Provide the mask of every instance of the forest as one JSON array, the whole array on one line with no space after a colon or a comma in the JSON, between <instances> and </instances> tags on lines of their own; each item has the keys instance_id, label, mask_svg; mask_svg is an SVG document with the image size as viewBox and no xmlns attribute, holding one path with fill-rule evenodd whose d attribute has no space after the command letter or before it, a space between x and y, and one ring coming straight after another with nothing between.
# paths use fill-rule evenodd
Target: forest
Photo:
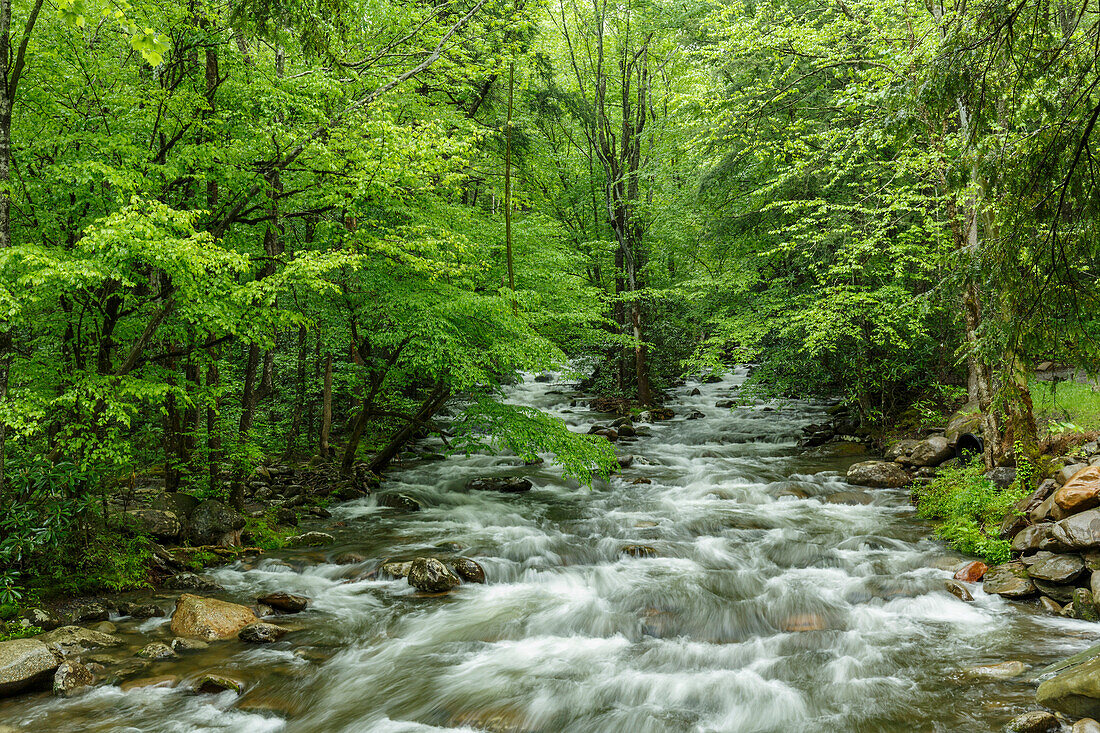
<instances>
[{"instance_id":1,"label":"forest","mask_svg":"<svg viewBox=\"0 0 1100 733\"><path fill-rule=\"evenodd\" d=\"M960 504L934 483L921 515L948 523L940 538L992 562L1007 560L1011 535L997 535L1010 507L1062 467L1051 461L1097 436L1100 403L1090 381L1100 369L1100 131L1100 5L1086 0L459 0L1 0L0 5L0 556L0 616L10 619L53 598L153 588L165 572L165 533L139 505L149 490L207 501L242 517L244 539L190 538L196 568L241 546L280 549L299 521L259 488L274 466L292 467L318 517L384 489L404 462L489 454L514 455L531 465L547 457L582 495L626 469L610 434L505 396L537 375L575 385L607 412L659 424L687 379L704 389L751 364L730 408L825 400L845 417L835 433L880 450L969 408L982 455L949 475L961 485L1000 467L1017 467L1007 494L985 486ZM1037 382L1036 369L1072 370L1062 393ZM1073 418L1049 412L1060 398Z\"/></svg>"}]
</instances>

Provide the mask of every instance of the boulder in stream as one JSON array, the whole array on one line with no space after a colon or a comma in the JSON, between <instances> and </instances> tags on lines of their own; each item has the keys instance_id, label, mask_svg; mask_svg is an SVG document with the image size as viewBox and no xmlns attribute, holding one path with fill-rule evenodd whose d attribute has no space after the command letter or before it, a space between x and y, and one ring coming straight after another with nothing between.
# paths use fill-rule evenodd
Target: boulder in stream
<instances>
[{"instance_id":1,"label":"boulder in stream","mask_svg":"<svg viewBox=\"0 0 1100 733\"><path fill-rule=\"evenodd\" d=\"M1011 598L1022 598L1036 593L1036 587L1028 575L1026 566L1018 561L994 566L988 569L984 576L983 583L983 590L987 593L996 594Z\"/></svg>"},{"instance_id":2,"label":"boulder in stream","mask_svg":"<svg viewBox=\"0 0 1100 733\"><path fill-rule=\"evenodd\" d=\"M137 652L137 656L147 659L154 660L167 659L177 656L175 652L169 645L162 642L151 642Z\"/></svg>"},{"instance_id":3,"label":"boulder in stream","mask_svg":"<svg viewBox=\"0 0 1100 733\"><path fill-rule=\"evenodd\" d=\"M69 696L80 690L93 684L95 678L86 666L75 660L66 660L59 665L53 677L53 693L60 696Z\"/></svg>"},{"instance_id":4,"label":"boulder in stream","mask_svg":"<svg viewBox=\"0 0 1100 733\"><path fill-rule=\"evenodd\" d=\"M967 563L956 571L954 575L954 579L969 582L977 582L983 578L988 569L987 565L980 561L972 561Z\"/></svg>"},{"instance_id":5,"label":"boulder in stream","mask_svg":"<svg viewBox=\"0 0 1100 733\"><path fill-rule=\"evenodd\" d=\"M955 451L944 436L932 436L918 443L912 450L908 458L908 462L915 466L937 466L953 456Z\"/></svg>"},{"instance_id":6,"label":"boulder in stream","mask_svg":"<svg viewBox=\"0 0 1100 733\"><path fill-rule=\"evenodd\" d=\"M455 573L465 581L483 584L487 581L484 570L480 564L468 558L459 557L451 560L451 566Z\"/></svg>"},{"instance_id":7,"label":"boulder in stream","mask_svg":"<svg viewBox=\"0 0 1100 733\"><path fill-rule=\"evenodd\" d=\"M1038 674L1041 680L1045 673L1054 675L1041 682L1036 692L1036 701L1041 705L1070 715L1084 717L1100 717L1100 646L1095 646L1043 670Z\"/></svg>"},{"instance_id":8,"label":"boulder in stream","mask_svg":"<svg viewBox=\"0 0 1100 733\"><path fill-rule=\"evenodd\" d=\"M227 673L217 672L207 672L200 676L194 684L194 689L199 692L203 693L216 694L229 691L239 694L243 693L245 686L243 681Z\"/></svg>"},{"instance_id":9,"label":"boulder in stream","mask_svg":"<svg viewBox=\"0 0 1100 733\"><path fill-rule=\"evenodd\" d=\"M67 655L99 647L111 647L121 645L124 641L117 636L81 627L69 625L61 627L35 637L40 641L49 645L54 645Z\"/></svg>"},{"instance_id":10,"label":"boulder in stream","mask_svg":"<svg viewBox=\"0 0 1100 733\"><path fill-rule=\"evenodd\" d=\"M522 477L507 476L505 477L486 477L473 479L466 484L467 489L473 491L495 491L505 493L521 493L531 490L533 485L531 481Z\"/></svg>"},{"instance_id":11,"label":"boulder in stream","mask_svg":"<svg viewBox=\"0 0 1100 733\"><path fill-rule=\"evenodd\" d=\"M1046 552L1039 552L1036 561L1031 564L1028 570L1028 575L1032 578L1057 583L1070 583L1082 574L1085 566L1083 560L1079 555L1071 554L1057 554Z\"/></svg>"},{"instance_id":12,"label":"boulder in stream","mask_svg":"<svg viewBox=\"0 0 1100 733\"><path fill-rule=\"evenodd\" d=\"M407 579L410 585L422 592L429 593L442 593L450 590L461 583L460 578L438 558L426 557L418 557L410 563Z\"/></svg>"},{"instance_id":13,"label":"boulder in stream","mask_svg":"<svg viewBox=\"0 0 1100 733\"><path fill-rule=\"evenodd\" d=\"M178 600L171 621L171 632L177 636L194 638L209 641L231 638L247 625L259 621L252 610L244 606L214 599L184 593Z\"/></svg>"},{"instance_id":14,"label":"boulder in stream","mask_svg":"<svg viewBox=\"0 0 1100 733\"><path fill-rule=\"evenodd\" d=\"M1052 714L1046 711L1029 711L1013 718L1005 728L1006 733L1052 733L1061 729L1058 719Z\"/></svg>"},{"instance_id":15,"label":"boulder in stream","mask_svg":"<svg viewBox=\"0 0 1100 733\"><path fill-rule=\"evenodd\" d=\"M906 485L911 481L908 475L897 463L884 461L863 461L852 465L847 471L846 480L851 484L876 488L899 488Z\"/></svg>"},{"instance_id":16,"label":"boulder in stream","mask_svg":"<svg viewBox=\"0 0 1100 733\"><path fill-rule=\"evenodd\" d=\"M53 651L42 641L35 639L17 639L0 643L0 697L11 695L30 687L45 683L52 675L62 661L61 657Z\"/></svg>"},{"instance_id":17,"label":"boulder in stream","mask_svg":"<svg viewBox=\"0 0 1100 733\"><path fill-rule=\"evenodd\" d=\"M247 625L238 632L238 637L241 641L249 643L272 643L278 640L287 633L288 630L280 626L274 624L263 622L258 622Z\"/></svg>"},{"instance_id":18,"label":"boulder in stream","mask_svg":"<svg viewBox=\"0 0 1100 733\"><path fill-rule=\"evenodd\" d=\"M416 512L421 510L421 503L408 495L396 493L378 495L378 505L382 507L386 507L408 512Z\"/></svg>"},{"instance_id":19,"label":"boulder in stream","mask_svg":"<svg viewBox=\"0 0 1100 733\"><path fill-rule=\"evenodd\" d=\"M1076 550L1097 548L1100 544L1100 509L1093 509L1073 515L1055 523L1050 533L1050 539L1067 548Z\"/></svg>"},{"instance_id":20,"label":"boulder in stream","mask_svg":"<svg viewBox=\"0 0 1100 733\"><path fill-rule=\"evenodd\" d=\"M269 606L277 611L290 614L304 611L309 604L310 599L306 597L282 592L265 595L257 599L259 603Z\"/></svg>"}]
</instances>

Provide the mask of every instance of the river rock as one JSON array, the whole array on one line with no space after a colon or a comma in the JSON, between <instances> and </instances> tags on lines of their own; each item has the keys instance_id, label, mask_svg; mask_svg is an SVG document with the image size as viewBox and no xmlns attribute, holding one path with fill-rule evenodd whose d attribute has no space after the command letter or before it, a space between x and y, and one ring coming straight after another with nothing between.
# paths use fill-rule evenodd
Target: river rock
<instances>
[{"instance_id":1,"label":"river rock","mask_svg":"<svg viewBox=\"0 0 1100 733\"><path fill-rule=\"evenodd\" d=\"M259 603L265 604L280 612L289 614L298 613L306 609L309 604L309 598L302 596L286 593L272 593L257 599Z\"/></svg>"},{"instance_id":2,"label":"river rock","mask_svg":"<svg viewBox=\"0 0 1100 733\"><path fill-rule=\"evenodd\" d=\"M908 484L910 480L908 475L897 463L882 461L864 461L852 465L847 471L846 480L851 484L876 488L899 488Z\"/></svg>"},{"instance_id":3,"label":"river rock","mask_svg":"<svg viewBox=\"0 0 1100 733\"><path fill-rule=\"evenodd\" d=\"M1019 531L1012 539L1011 547L1014 552L1022 554L1033 552L1039 549L1041 543L1050 537L1054 525L1047 523L1043 523L1026 527Z\"/></svg>"},{"instance_id":4,"label":"river rock","mask_svg":"<svg viewBox=\"0 0 1100 733\"><path fill-rule=\"evenodd\" d=\"M217 672L207 672L200 676L194 684L194 689L199 692L205 693L216 694L227 691L231 691L239 694L243 693L245 686L244 682L228 674Z\"/></svg>"},{"instance_id":5,"label":"river rock","mask_svg":"<svg viewBox=\"0 0 1100 733\"><path fill-rule=\"evenodd\" d=\"M1100 723L1091 718L1083 718L1083 719L1076 721L1071 728L1071 733L1100 733Z\"/></svg>"},{"instance_id":6,"label":"river rock","mask_svg":"<svg viewBox=\"0 0 1100 733\"><path fill-rule=\"evenodd\" d=\"M65 626L35 637L48 645L55 645L66 655L90 649L101 647L111 647L121 645L124 641L116 636L86 628L75 626Z\"/></svg>"},{"instance_id":7,"label":"river rock","mask_svg":"<svg viewBox=\"0 0 1100 733\"><path fill-rule=\"evenodd\" d=\"M448 591L459 585L461 581L459 577L441 561L437 558L430 558L420 557L413 560L409 567L407 578L408 583L416 589L426 593L440 593Z\"/></svg>"},{"instance_id":8,"label":"river rock","mask_svg":"<svg viewBox=\"0 0 1100 733\"><path fill-rule=\"evenodd\" d=\"M23 610L20 615L22 627L33 626L44 631L49 631L55 629L63 624L63 621L54 613L46 609L35 607Z\"/></svg>"},{"instance_id":9,"label":"river rock","mask_svg":"<svg viewBox=\"0 0 1100 733\"><path fill-rule=\"evenodd\" d=\"M628 545L622 548L620 552L631 557L640 558L647 558L656 557L658 553L653 547L642 545Z\"/></svg>"},{"instance_id":10,"label":"river rock","mask_svg":"<svg viewBox=\"0 0 1100 733\"><path fill-rule=\"evenodd\" d=\"M1027 666L1021 661L1007 661L998 664L982 665L971 667L965 670L965 675L971 679L994 680L1003 680L1018 677L1026 672Z\"/></svg>"},{"instance_id":11,"label":"river rock","mask_svg":"<svg viewBox=\"0 0 1100 733\"><path fill-rule=\"evenodd\" d=\"M1073 600L1074 614L1077 619L1093 622L1100 621L1100 614L1097 609L1094 597L1090 589L1083 588L1076 588L1073 592Z\"/></svg>"},{"instance_id":12,"label":"river rock","mask_svg":"<svg viewBox=\"0 0 1100 733\"><path fill-rule=\"evenodd\" d=\"M53 679L53 693L60 696L69 696L81 689L94 684L94 677L86 666L75 660L66 660L57 667Z\"/></svg>"},{"instance_id":13,"label":"river rock","mask_svg":"<svg viewBox=\"0 0 1100 733\"><path fill-rule=\"evenodd\" d=\"M988 569L987 565L980 561L972 561L967 563L954 574L954 579L969 582L977 582L983 578Z\"/></svg>"},{"instance_id":14,"label":"river rock","mask_svg":"<svg viewBox=\"0 0 1100 733\"><path fill-rule=\"evenodd\" d=\"M941 436L932 436L918 443L913 449L908 458L908 462L915 466L937 466L953 456L954 452L947 439Z\"/></svg>"},{"instance_id":15,"label":"river rock","mask_svg":"<svg viewBox=\"0 0 1100 733\"><path fill-rule=\"evenodd\" d=\"M1046 479L1040 483L1036 489L1016 503L1013 507L1014 511L1010 513L1010 516L1017 516L1021 514L1027 516L1035 509L1054 494L1058 487L1057 483L1051 479Z\"/></svg>"},{"instance_id":16,"label":"river rock","mask_svg":"<svg viewBox=\"0 0 1100 733\"><path fill-rule=\"evenodd\" d=\"M136 509L126 512L126 524L134 530L153 537L159 540L174 540L179 537L182 527L180 519L174 512L155 509Z\"/></svg>"},{"instance_id":17,"label":"river rock","mask_svg":"<svg viewBox=\"0 0 1100 733\"><path fill-rule=\"evenodd\" d=\"M1012 466L1003 466L991 469L984 474L985 478L989 480L994 486L1000 489L1007 488L1015 482L1016 478L1016 468Z\"/></svg>"},{"instance_id":18,"label":"river rock","mask_svg":"<svg viewBox=\"0 0 1100 733\"><path fill-rule=\"evenodd\" d=\"M455 573L465 581L482 584L486 583L486 578L484 570L480 564L468 558L463 558L459 557L451 561L451 566Z\"/></svg>"},{"instance_id":19,"label":"river rock","mask_svg":"<svg viewBox=\"0 0 1100 733\"><path fill-rule=\"evenodd\" d=\"M1082 717L1100 717L1100 649L1095 648L1088 650L1091 655L1060 671L1052 677L1042 682L1036 691L1036 701L1041 705L1070 715Z\"/></svg>"},{"instance_id":20,"label":"river rock","mask_svg":"<svg viewBox=\"0 0 1100 733\"><path fill-rule=\"evenodd\" d=\"M398 562L396 561L384 561L379 567L379 574L396 579L402 579L408 576L412 563L411 561Z\"/></svg>"},{"instance_id":21,"label":"river rock","mask_svg":"<svg viewBox=\"0 0 1100 733\"><path fill-rule=\"evenodd\" d=\"M946 590L959 599L965 602L970 602L974 600L972 595L968 589L960 583L954 580L945 580L945 586Z\"/></svg>"},{"instance_id":22,"label":"river rock","mask_svg":"<svg viewBox=\"0 0 1100 733\"><path fill-rule=\"evenodd\" d=\"M1093 509L1070 516L1055 523L1049 538L1068 548L1077 550L1084 549L1089 549L1100 546L1100 510Z\"/></svg>"},{"instance_id":23,"label":"river rock","mask_svg":"<svg viewBox=\"0 0 1100 733\"><path fill-rule=\"evenodd\" d=\"M366 561L366 557L360 553L352 552L344 552L333 558L332 562L338 565L346 565L359 564Z\"/></svg>"},{"instance_id":24,"label":"river rock","mask_svg":"<svg viewBox=\"0 0 1100 733\"><path fill-rule=\"evenodd\" d=\"M1056 470L1052 477L1058 484L1063 485L1069 481L1079 472L1084 469L1089 467L1088 462L1066 464L1062 469Z\"/></svg>"},{"instance_id":25,"label":"river rock","mask_svg":"<svg viewBox=\"0 0 1100 733\"><path fill-rule=\"evenodd\" d=\"M215 599L188 594L184 594L178 599L171 621L171 632L177 636L196 638L207 641L230 638L236 634L244 627L259 620L248 607Z\"/></svg>"},{"instance_id":26,"label":"river rock","mask_svg":"<svg viewBox=\"0 0 1100 733\"><path fill-rule=\"evenodd\" d=\"M471 480L466 485L467 490L484 491L496 491L506 493L521 493L531 490L533 485L531 481L522 477L485 477Z\"/></svg>"},{"instance_id":27,"label":"river rock","mask_svg":"<svg viewBox=\"0 0 1100 733\"><path fill-rule=\"evenodd\" d=\"M911 439L904 439L896 442L886 451L884 458L889 461L897 461L898 459L907 457L922 441Z\"/></svg>"},{"instance_id":28,"label":"river rock","mask_svg":"<svg viewBox=\"0 0 1100 733\"><path fill-rule=\"evenodd\" d=\"M171 512L181 520L188 518L201 501L197 497L181 492L162 492L152 499L151 505L152 509Z\"/></svg>"},{"instance_id":29,"label":"river rock","mask_svg":"<svg viewBox=\"0 0 1100 733\"><path fill-rule=\"evenodd\" d=\"M866 505L873 503L873 497L869 494L865 492L853 491L844 491L832 494L826 497L826 502L832 504L855 505Z\"/></svg>"},{"instance_id":30,"label":"river rock","mask_svg":"<svg viewBox=\"0 0 1100 733\"><path fill-rule=\"evenodd\" d=\"M1032 579L1033 584L1041 594L1046 595L1060 603L1072 603L1074 587L1069 585L1062 585L1040 580Z\"/></svg>"},{"instance_id":31,"label":"river rock","mask_svg":"<svg viewBox=\"0 0 1100 733\"><path fill-rule=\"evenodd\" d=\"M1074 514L1100 505L1100 466L1092 466L1081 469L1074 474L1054 493L1055 501L1067 514Z\"/></svg>"},{"instance_id":32,"label":"river rock","mask_svg":"<svg viewBox=\"0 0 1100 733\"><path fill-rule=\"evenodd\" d=\"M954 447L960 435L966 433L978 434L981 430L981 415L978 410L976 403L969 403L949 418L944 433L950 445Z\"/></svg>"},{"instance_id":33,"label":"river rock","mask_svg":"<svg viewBox=\"0 0 1100 733\"><path fill-rule=\"evenodd\" d=\"M994 566L988 569L983 580L983 590L987 593L992 593L1011 598L1023 598L1036 592L1036 586L1028 576L1026 568L1022 562L1012 562Z\"/></svg>"},{"instance_id":34,"label":"river rock","mask_svg":"<svg viewBox=\"0 0 1100 733\"><path fill-rule=\"evenodd\" d=\"M151 642L137 652L137 656L147 659L156 660L171 658L177 656L171 647L162 642Z\"/></svg>"},{"instance_id":35,"label":"river rock","mask_svg":"<svg viewBox=\"0 0 1100 733\"><path fill-rule=\"evenodd\" d=\"M1069 554L1051 554L1028 567L1028 574L1031 578L1058 583L1069 583L1076 579L1084 570L1084 561L1079 555Z\"/></svg>"},{"instance_id":36,"label":"river rock","mask_svg":"<svg viewBox=\"0 0 1100 733\"><path fill-rule=\"evenodd\" d=\"M239 531L245 526L245 518L239 513L217 500L209 499L201 502L194 508L189 519L188 535L195 545L239 545Z\"/></svg>"},{"instance_id":37,"label":"river rock","mask_svg":"<svg viewBox=\"0 0 1100 733\"><path fill-rule=\"evenodd\" d=\"M631 467L634 463L634 456L630 454L619 457L617 460L620 469L626 469Z\"/></svg>"},{"instance_id":38,"label":"river rock","mask_svg":"<svg viewBox=\"0 0 1100 733\"><path fill-rule=\"evenodd\" d=\"M49 679L62 661L59 655L55 654L43 641L36 639L17 639L0 643L0 697L16 693L28 687L39 685Z\"/></svg>"},{"instance_id":39,"label":"river rock","mask_svg":"<svg viewBox=\"0 0 1100 733\"><path fill-rule=\"evenodd\" d=\"M249 643L272 643L278 640L287 633L287 629L274 624L263 622L258 622L247 625L238 632L238 637L241 641Z\"/></svg>"},{"instance_id":40,"label":"river rock","mask_svg":"<svg viewBox=\"0 0 1100 733\"><path fill-rule=\"evenodd\" d=\"M178 653L184 653L188 652L201 651L209 648L209 644L201 640L181 637L172 638L171 645L172 650Z\"/></svg>"},{"instance_id":41,"label":"river rock","mask_svg":"<svg viewBox=\"0 0 1100 733\"><path fill-rule=\"evenodd\" d=\"M386 507L408 512L416 512L422 509L420 502L408 495L395 493L379 495L378 500L378 506Z\"/></svg>"},{"instance_id":42,"label":"river rock","mask_svg":"<svg viewBox=\"0 0 1100 733\"><path fill-rule=\"evenodd\" d=\"M1061 729L1060 723L1054 715L1045 711L1030 711L1017 716L1011 720L1004 730L1008 733L1052 733Z\"/></svg>"},{"instance_id":43,"label":"river rock","mask_svg":"<svg viewBox=\"0 0 1100 733\"><path fill-rule=\"evenodd\" d=\"M129 616L136 619L144 619L156 617L162 617L166 615L165 611L155 604L139 604L125 601L119 603L118 608L120 615Z\"/></svg>"},{"instance_id":44,"label":"river rock","mask_svg":"<svg viewBox=\"0 0 1100 733\"><path fill-rule=\"evenodd\" d=\"M1062 609L1061 604L1046 596L1042 596L1040 599L1040 604L1045 611L1056 615L1061 613Z\"/></svg>"},{"instance_id":45,"label":"river rock","mask_svg":"<svg viewBox=\"0 0 1100 733\"><path fill-rule=\"evenodd\" d=\"M165 589L172 590L188 590L211 591L220 591L225 589L222 586L214 581L194 573L184 572L170 577L164 581L163 585Z\"/></svg>"},{"instance_id":46,"label":"river rock","mask_svg":"<svg viewBox=\"0 0 1100 733\"><path fill-rule=\"evenodd\" d=\"M316 547L335 543L335 537L327 533L316 531L311 531L303 534L290 537L286 539L286 546L291 547Z\"/></svg>"}]
</instances>

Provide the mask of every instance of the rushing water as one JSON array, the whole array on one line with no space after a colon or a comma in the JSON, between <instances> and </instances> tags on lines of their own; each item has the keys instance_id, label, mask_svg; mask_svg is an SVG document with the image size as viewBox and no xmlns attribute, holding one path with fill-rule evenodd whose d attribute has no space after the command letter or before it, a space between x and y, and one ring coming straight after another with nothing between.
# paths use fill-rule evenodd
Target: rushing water
<instances>
[{"instance_id":1,"label":"rushing water","mask_svg":"<svg viewBox=\"0 0 1100 733\"><path fill-rule=\"evenodd\" d=\"M69 701L30 695L0 704L0 721L30 731L208 731L314 733L447 730L556 731L991 731L1032 704L1034 685L1025 680L975 680L968 667L1017 659L1035 668L1096 642L1098 626L1048 616L972 588L976 601L965 604L943 590L953 558L914 517L904 491L871 490L872 504L832 503L827 497L852 488L842 479L846 466L865 457L835 446L802 452L795 443L802 426L823 416L822 407L797 402L716 409L745 378L740 372L726 382L679 389L674 420L646 426L649 434L618 448L638 458L621 476L584 490L548 466L524 467L513 457L475 456L409 463L394 471L386 488L418 497L426 510L408 515L361 499L334 508L335 518L315 527L336 533L340 544L320 551L277 553L253 566L239 564L213 572L232 600L248 602L262 592L281 590L310 596L315 602L305 614L279 619L297 629L278 644L252 648L235 641L148 667L143 676L178 675L177 687L102 687ZM403 581L358 579L383 559L451 552L450 542L485 566L488 585L464 585L447 597L421 598ZM528 382L511 390L509 400L554 412L582 432L600 417L572 403L566 387ZM250 684L244 697L187 693L187 677L211 668L232 670ZM526 475L536 487L522 496L464 491L468 479L488 475ZM169 636L165 620L123 621L118 625L140 643ZM369 558L359 566L335 566L329 559L351 549ZM631 558L620 551L632 543L653 547L657 557ZM706 417L685 420L694 409Z\"/></svg>"}]
</instances>

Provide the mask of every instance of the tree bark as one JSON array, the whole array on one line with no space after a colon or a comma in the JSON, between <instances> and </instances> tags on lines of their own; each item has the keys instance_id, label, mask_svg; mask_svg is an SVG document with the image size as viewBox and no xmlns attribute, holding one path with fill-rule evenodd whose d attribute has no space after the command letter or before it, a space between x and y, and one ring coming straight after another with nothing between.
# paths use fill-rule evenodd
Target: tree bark
<instances>
[{"instance_id":1,"label":"tree bark","mask_svg":"<svg viewBox=\"0 0 1100 733\"><path fill-rule=\"evenodd\" d=\"M381 473L392 461L408 441L413 438L428 420L446 403L450 396L450 388L440 380L435 386L432 392L425 398L412 418L407 424L395 432L385 447L373 457L368 466L369 471L376 474Z\"/></svg>"}]
</instances>

